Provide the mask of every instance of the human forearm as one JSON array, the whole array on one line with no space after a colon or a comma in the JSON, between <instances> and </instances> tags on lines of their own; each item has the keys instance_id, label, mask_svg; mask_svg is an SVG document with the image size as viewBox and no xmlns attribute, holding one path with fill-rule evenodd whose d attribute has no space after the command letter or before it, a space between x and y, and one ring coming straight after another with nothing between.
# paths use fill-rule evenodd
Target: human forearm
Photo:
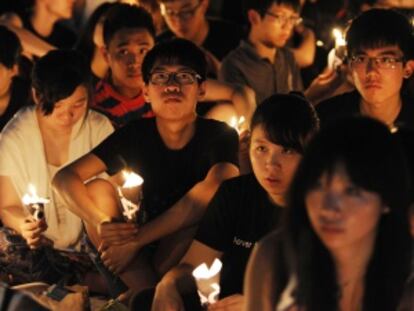
<instances>
[{"instance_id":1,"label":"human forearm","mask_svg":"<svg viewBox=\"0 0 414 311\"><path fill-rule=\"evenodd\" d=\"M256 108L256 100L254 91L250 88L246 86L240 86L242 85L236 86L236 84L233 88L232 98L232 102L239 116L244 116L245 120L245 124L241 126L247 128L248 128L248 124L249 125L254 112Z\"/></svg>"}]
</instances>

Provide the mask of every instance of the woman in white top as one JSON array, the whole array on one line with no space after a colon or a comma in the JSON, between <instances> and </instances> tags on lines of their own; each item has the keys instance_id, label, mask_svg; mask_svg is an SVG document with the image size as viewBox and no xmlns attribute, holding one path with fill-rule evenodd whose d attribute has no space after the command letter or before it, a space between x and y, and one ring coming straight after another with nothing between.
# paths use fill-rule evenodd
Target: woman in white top
<instances>
[{"instance_id":1,"label":"woman in white top","mask_svg":"<svg viewBox=\"0 0 414 311\"><path fill-rule=\"evenodd\" d=\"M21 109L5 127L0 137L0 215L4 226L13 230L24 239L31 249L38 249L46 245L52 245L57 249L79 249L82 230L82 223L80 218L70 212L58 195L53 190L50 183L57 170L88 152L110 134L113 129L108 119L99 113L87 110L90 96L90 76L89 67L79 53L72 51L57 50L48 53L37 62L33 71L33 95L37 105ZM35 187L38 195L51 201L45 205L45 218L37 221L22 202L22 197L29 192L29 184Z\"/></svg>"},{"instance_id":2,"label":"woman in white top","mask_svg":"<svg viewBox=\"0 0 414 311\"><path fill-rule=\"evenodd\" d=\"M259 244L249 263L245 284L248 310L345 311L414 310L414 281L411 274L412 252L408 221L409 189L405 160L400 147L386 126L378 121L366 118L344 119L321 130L310 144L291 185L285 226L282 232L274 233Z\"/></svg>"}]
</instances>

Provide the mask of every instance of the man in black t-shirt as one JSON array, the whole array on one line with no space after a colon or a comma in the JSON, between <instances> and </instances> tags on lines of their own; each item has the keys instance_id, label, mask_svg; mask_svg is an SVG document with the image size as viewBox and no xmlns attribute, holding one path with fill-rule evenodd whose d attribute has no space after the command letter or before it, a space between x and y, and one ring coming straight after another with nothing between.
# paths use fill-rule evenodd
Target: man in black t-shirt
<instances>
[{"instance_id":1,"label":"man in black t-shirt","mask_svg":"<svg viewBox=\"0 0 414 311\"><path fill-rule=\"evenodd\" d=\"M109 137L89 154L71 164L59 172L54 179L53 184L72 208L72 211L84 220L90 239L95 246L100 248L102 260L111 271L120 275L122 279L134 292L155 284L157 274L161 275L179 260L188 246L194 232L190 226L197 224L209 202L222 181L238 175L237 158L238 134L224 123L198 118L195 112L196 103L204 93L206 64L203 52L191 42L183 39L177 39L168 43L156 45L146 56L141 68L145 84L144 95L151 104L156 118L133 121ZM111 222L115 217L119 217L119 200L114 187L107 182L100 179L89 182L85 187L84 182L105 171L110 175L115 175L125 168L133 171L144 177L143 192L143 209L148 215L150 221L138 229L136 224ZM151 257L147 256L147 251L139 252L142 247L154 241L159 241L155 255Z\"/></svg>"},{"instance_id":2,"label":"man in black t-shirt","mask_svg":"<svg viewBox=\"0 0 414 311\"><path fill-rule=\"evenodd\" d=\"M414 72L414 38L411 24L405 16L395 11L383 9L373 9L363 13L353 21L346 35L348 62L349 70L355 85L356 91L339 95L320 103L316 109L321 120L321 125L335 121L340 118L361 115L372 117L384 123L391 129L395 129L401 126L414 127L414 103L404 94L406 81Z\"/></svg>"}]
</instances>

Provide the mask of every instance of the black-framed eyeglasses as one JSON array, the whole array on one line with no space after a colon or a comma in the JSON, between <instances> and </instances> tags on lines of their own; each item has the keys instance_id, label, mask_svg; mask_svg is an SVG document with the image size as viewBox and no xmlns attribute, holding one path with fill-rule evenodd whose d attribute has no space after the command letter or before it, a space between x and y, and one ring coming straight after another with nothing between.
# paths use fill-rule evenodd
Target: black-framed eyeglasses
<instances>
[{"instance_id":1,"label":"black-framed eyeglasses","mask_svg":"<svg viewBox=\"0 0 414 311\"><path fill-rule=\"evenodd\" d=\"M177 18L183 20L187 20L194 16L195 13L202 3L202 0L200 0L197 5L192 8L182 10L178 11L171 10L167 8L166 8L164 4L161 4L161 14L166 17L171 18Z\"/></svg>"},{"instance_id":2,"label":"black-framed eyeglasses","mask_svg":"<svg viewBox=\"0 0 414 311\"><path fill-rule=\"evenodd\" d=\"M369 57L366 55L355 55L357 56L353 56L350 58L350 62L351 68L352 68L356 70L365 69L371 62L374 64L376 68L381 69L395 69L398 63L400 63L404 62L404 57L388 56Z\"/></svg>"},{"instance_id":3,"label":"black-framed eyeglasses","mask_svg":"<svg viewBox=\"0 0 414 311\"><path fill-rule=\"evenodd\" d=\"M190 85L196 82L196 81L200 81L202 78L200 75L195 72L187 71L174 72L160 71L155 71L150 74L149 80L150 82L151 83L155 85L166 85L174 81L179 84L182 85Z\"/></svg>"},{"instance_id":4,"label":"black-framed eyeglasses","mask_svg":"<svg viewBox=\"0 0 414 311\"><path fill-rule=\"evenodd\" d=\"M296 26L300 24L302 22L302 18L297 16L289 16L289 17L285 15L277 14L270 12L266 11L265 14L270 16L275 19L275 21L279 24L288 24L292 26Z\"/></svg>"}]
</instances>

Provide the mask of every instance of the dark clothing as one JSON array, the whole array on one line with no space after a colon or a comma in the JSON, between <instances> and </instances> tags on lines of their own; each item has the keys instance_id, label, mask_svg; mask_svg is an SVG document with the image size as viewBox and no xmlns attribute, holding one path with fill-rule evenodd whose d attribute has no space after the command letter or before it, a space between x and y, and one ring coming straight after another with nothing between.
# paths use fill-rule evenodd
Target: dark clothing
<instances>
[{"instance_id":1,"label":"dark clothing","mask_svg":"<svg viewBox=\"0 0 414 311\"><path fill-rule=\"evenodd\" d=\"M279 48L272 63L267 59L259 56L253 46L247 41L242 41L239 46L224 58L219 73L219 80L234 84L247 85L255 91L257 104L259 104L268 97L276 93L287 93L291 91L303 91L303 87L299 68L297 65L292 52L285 48Z\"/></svg>"},{"instance_id":2,"label":"dark clothing","mask_svg":"<svg viewBox=\"0 0 414 311\"><path fill-rule=\"evenodd\" d=\"M345 93L326 100L316 106L316 110L320 119L321 128L322 127L329 123L345 117L359 116L361 115L360 104L361 97L357 90L351 92ZM414 102L402 97L402 106L394 124L397 127L403 126L414 129Z\"/></svg>"},{"instance_id":3,"label":"dark clothing","mask_svg":"<svg viewBox=\"0 0 414 311\"><path fill-rule=\"evenodd\" d=\"M21 13L20 17L22 20L24 28L31 32L35 35L41 39L54 46L61 49L69 49L73 48L77 40L75 32L59 23L60 22L55 23L51 34L47 38L36 32L31 23L29 15L22 15Z\"/></svg>"},{"instance_id":4,"label":"dark clothing","mask_svg":"<svg viewBox=\"0 0 414 311\"><path fill-rule=\"evenodd\" d=\"M9 103L4 113L0 117L0 132L7 123L14 115L20 108L30 103L30 82L26 80L17 77L13 79L11 87L11 94Z\"/></svg>"},{"instance_id":5,"label":"dark clothing","mask_svg":"<svg viewBox=\"0 0 414 311\"><path fill-rule=\"evenodd\" d=\"M164 143L157 129L155 118L132 121L128 124L115 132L92 151L97 156L107 165L107 171L111 176L126 166L143 177L144 181L143 188L143 208L151 219L156 217L172 206L197 183L203 180L212 166L221 162L233 163L238 166L238 135L232 128L221 122L200 118L196 118L196 127L194 135L184 148L177 150L171 150Z\"/></svg>"},{"instance_id":6,"label":"dark clothing","mask_svg":"<svg viewBox=\"0 0 414 311\"><path fill-rule=\"evenodd\" d=\"M196 240L212 248L223 253L222 260L223 264L220 283L221 287L220 298L239 293L242 293L244 273L250 253L255 243L279 224L282 208L271 203L268 194L260 185L253 174L250 174L237 177L223 182L216 194L210 203L206 212L200 224L195 239Z\"/></svg>"},{"instance_id":7,"label":"dark clothing","mask_svg":"<svg viewBox=\"0 0 414 311\"><path fill-rule=\"evenodd\" d=\"M220 61L226 56L229 52L237 47L244 34L243 29L239 26L233 23L219 19L215 18L207 18L209 25L209 31L207 36L205 40L202 44L202 47L209 51ZM173 38L175 35L169 29L158 36L157 41L164 41Z\"/></svg>"}]
</instances>

